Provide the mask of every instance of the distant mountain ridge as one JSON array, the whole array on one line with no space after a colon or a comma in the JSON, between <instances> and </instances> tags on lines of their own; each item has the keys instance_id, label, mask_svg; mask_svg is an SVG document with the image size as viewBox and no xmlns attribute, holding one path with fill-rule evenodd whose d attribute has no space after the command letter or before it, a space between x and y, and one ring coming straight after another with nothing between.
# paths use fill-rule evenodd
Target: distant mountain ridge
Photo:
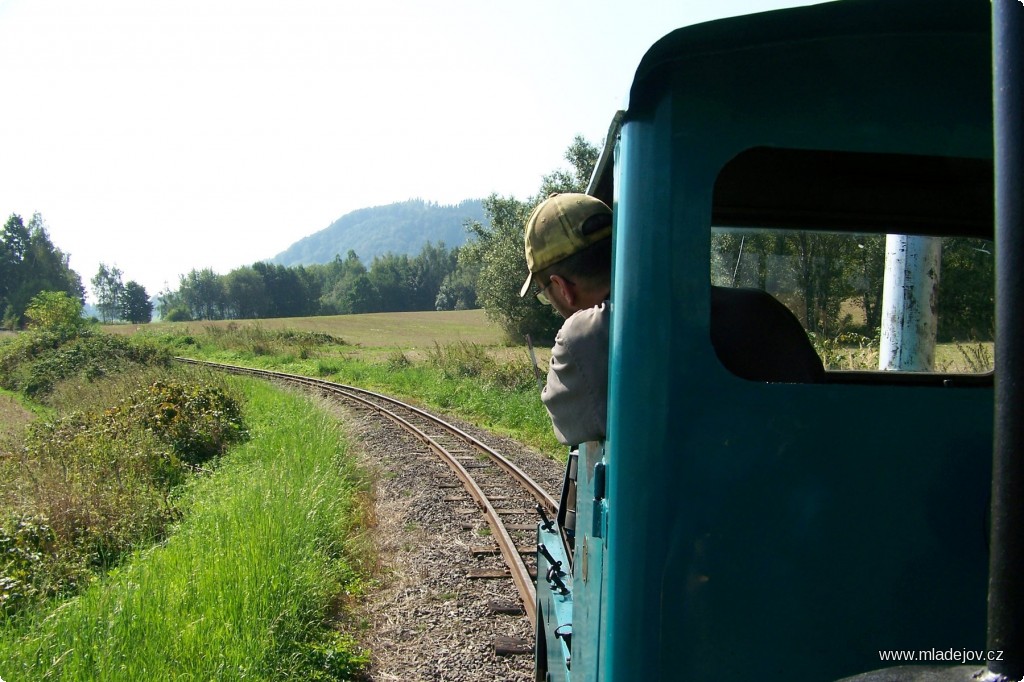
<instances>
[{"instance_id":1,"label":"distant mountain ridge","mask_svg":"<svg viewBox=\"0 0 1024 682\"><path fill-rule=\"evenodd\" d=\"M448 249L463 245L469 236L463 225L470 220L483 222L485 215L481 200L467 200L455 205L441 205L416 199L391 204L355 210L337 219L329 226L296 242L269 260L274 264L290 266L330 263L338 254L343 260L349 251L353 249L365 265L369 266L374 258L387 253L417 255L428 241L436 245L443 242Z\"/></svg>"}]
</instances>

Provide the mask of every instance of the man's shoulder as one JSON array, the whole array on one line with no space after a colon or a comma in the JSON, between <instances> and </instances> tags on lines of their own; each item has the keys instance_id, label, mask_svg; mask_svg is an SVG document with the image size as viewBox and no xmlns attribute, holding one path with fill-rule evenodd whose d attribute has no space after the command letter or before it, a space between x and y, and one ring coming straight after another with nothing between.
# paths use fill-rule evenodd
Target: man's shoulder
<instances>
[{"instance_id":1,"label":"man's shoulder","mask_svg":"<svg viewBox=\"0 0 1024 682\"><path fill-rule=\"evenodd\" d=\"M558 336L565 336L578 337L599 334L607 334L610 322L609 302L606 301L596 306L578 311L565 320Z\"/></svg>"}]
</instances>

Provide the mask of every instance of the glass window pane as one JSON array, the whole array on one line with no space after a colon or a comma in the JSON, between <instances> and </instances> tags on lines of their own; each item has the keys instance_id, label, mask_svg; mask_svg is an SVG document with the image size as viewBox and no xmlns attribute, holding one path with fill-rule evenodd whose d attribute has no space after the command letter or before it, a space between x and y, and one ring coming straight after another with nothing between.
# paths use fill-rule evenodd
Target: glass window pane
<instances>
[{"instance_id":1,"label":"glass window pane","mask_svg":"<svg viewBox=\"0 0 1024 682\"><path fill-rule=\"evenodd\" d=\"M827 231L712 227L711 252L711 277L713 286L754 288L767 291L788 307L802 324L827 370L930 372L946 374L974 374L990 372L993 368L994 312L994 248L990 240L961 237L928 237ZM905 243L927 245L925 260L907 260ZM922 273L918 280L906 279L916 269ZM906 319L918 315L916 326L908 326ZM887 276L890 280L890 299L885 296ZM918 362L908 362L912 355Z\"/></svg>"}]
</instances>

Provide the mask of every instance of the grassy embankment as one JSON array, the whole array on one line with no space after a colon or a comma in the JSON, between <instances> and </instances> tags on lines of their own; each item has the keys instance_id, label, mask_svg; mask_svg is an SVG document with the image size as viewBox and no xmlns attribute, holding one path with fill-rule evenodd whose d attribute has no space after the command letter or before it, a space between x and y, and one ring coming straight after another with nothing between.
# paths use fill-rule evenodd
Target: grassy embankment
<instances>
[{"instance_id":1,"label":"grassy embankment","mask_svg":"<svg viewBox=\"0 0 1024 682\"><path fill-rule=\"evenodd\" d=\"M0 404L6 419L0 440L0 674L8 679L346 679L365 663L345 595L357 594L370 576L359 568L371 560L360 537L361 482L345 459L343 435L311 403L260 384L168 363L167 352L318 376L386 391L465 417L559 454L524 350L501 346L495 330L474 313L349 316L342 341L323 319L147 327L127 344L119 338L126 330L37 343L28 334L0 344L0 383L13 391ZM303 322L317 324L313 331L301 331Z\"/></svg>"},{"instance_id":2,"label":"grassy embankment","mask_svg":"<svg viewBox=\"0 0 1024 682\"><path fill-rule=\"evenodd\" d=\"M364 661L352 639L324 625L343 614L332 602L359 589L360 577L344 558L346 541L356 537L358 479L344 458L344 445L334 424L306 400L286 395L256 382L243 382L252 440L231 452L215 475L197 481L185 494L186 517L165 543L137 553L119 569L53 609L41 609L0 631L0 670L9 679L115 680L212 679L344 679Z\"/></svg>"},{"instance_id":3,"label":"grassy embankment","mask_svg":"<svg viewBox=\"0 0 1024 682\"><path fill-rule=\"evenodd\" d=\"M4 379L44 400L52 418L0 448L4 518L0 520L0 672L6 679L118 680L171 679L349 679L366 661L351 635L359 628L347 623L346 595L357 594L366 578L359 562L371 559L361 545L364 483L345 457L345 443L334 422L308 400L283 393L260 382L200 375L162 366L151 354L88 340L28 353L2 353ZM121 360L85 355L90 347L123 353ZM247 443L231 446L224 433L245 433ZM200 466L188 458L205 452Z\"/></svg>"},{"instance_id":4,"label":"grassy embankment","mask_svg":"<svg viewBox=\"0 0 1024 682\"><path fill-rule=\"evenodd\" d=\"M554 438L525 347L509 347L503 344L500 331L486 320L482 311L473 311L376 314L234 322L206 322L155 324L140 328L110 327L111 332L140 334L163 345L176 355L276 370L321 378L383 392L448 414L455 415L538 448L557 458L566 451ZM549 348L536 349L543 377Z\"/></svg>"}]
</instances>

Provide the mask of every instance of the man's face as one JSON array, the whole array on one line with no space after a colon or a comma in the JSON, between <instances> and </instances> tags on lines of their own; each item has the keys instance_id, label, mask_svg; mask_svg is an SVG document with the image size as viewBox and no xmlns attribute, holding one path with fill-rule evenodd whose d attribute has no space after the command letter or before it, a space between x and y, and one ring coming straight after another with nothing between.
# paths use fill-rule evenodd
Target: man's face
<instances>
[{"instance_id":1,"label":"man's face","mask_svg":"<svg viewBox=\"0 0 1024 682\"><path fill-rule=\"evenodd\" d=\"M551 305L563 318L567 318L579 309L570 304L568 295L568 288L573 286L573 283L554 274L548 281L536 294L538 299L543 303Z\"/></svg>"}]
</instances>

